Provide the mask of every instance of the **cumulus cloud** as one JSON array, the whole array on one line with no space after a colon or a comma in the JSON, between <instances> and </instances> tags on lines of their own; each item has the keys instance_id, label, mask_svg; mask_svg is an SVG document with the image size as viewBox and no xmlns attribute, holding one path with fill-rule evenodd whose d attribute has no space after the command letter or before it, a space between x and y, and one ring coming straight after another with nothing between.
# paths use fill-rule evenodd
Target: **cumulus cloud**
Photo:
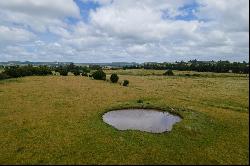
<instances>
[{"instance_id":1,"label":"cumulus cloud","mask_svg":"<svg viewBox=\"0 0 250 166\"><path fill-rule=\"evenodd\" d=\"M0 23L5 24L13 23L20 24L33 30L41 32L46 31L48 25L61 26L67 26L63 23L62 19L66 17L73 17L80 18L80 10L73 0L53 0L53 5L51 0L9 0L7 1L0 1L0 17L1 15Z\"/></svg>"},{"instance_id":2,"label":"cumulus cloud","mask_svg":"<svg viewBox=\"0 0 250 166\"><path fill-rule=\"evenodd\" d=\"M248 60L249 48L249 0L221 0L156 0L123 0L55 0L51 6L51 1L47 0L10 0L0 2L0 49L3 51L0 54L0 61L9 60L62 61L96 62L119 61L135 61L139 62L150 61L168 61L196 59L207 60L235 60L237 61ZM95 5L95 8L89 7L87 16L82 13L82 5L89 6ZM19 48L19 57L16 53ZM83 17L89 17L84 20Z\"/></svg>"},{"instance_id":3,"label":"cumulus cloud","mask_svg":"<svg viewBox=\"0 0 250 166\"><path fill-rule=\"evenodd\" d=\"M91 18L91 23L97 28L102 30L110 35L118 36L122 38L138 38L144 40L158 40L169 36L180 31L187 31L188 34L191 31L195 31L199 23L196 21L190 21L168 20L162 18L164 11L168 11L169 15L171 18L178 13L180 7L184 6L184 1L174 1L170 0L167 4L166 1L157 1L141 0L135 1L137 2L129 0L125 1L114 1L109 5L103 7L91 12L90 16Z\"/></svg>"},{"instance_id":4,"label":"cumulus cloud","mask_svg":"<svg viewBox=\"0 0 250 166\"><path fill-rule=\"evenodd\" d=\"M29 41L34 38L35 38L35 35L33 33L23 29L11 27L1 26L0 24L0 39L1 39L0 41L1 45L5 45L9 43L15 43Z\"/></svg>"},{"instance_id":5,"label":"cumulus cloud","mask_svg":"<svg viewBox=\"0 0 250 166\"><path fill-rule=\"evenodd\" d=\"M213 23L211 28L215 28L233 32L238 31L250 32L249 31L249 1L247 0L236 0L238 1L232 0L225 1L217 0L201 0L197 2L201 5L201 6L197 12L196 14L199 18L206 19Z\"/></svg>"},{"instance_id":6,"label":"cumulus cloud","mask_svg":"<svg viewBox=\"0 0 250 166\"><path fill-rule=\"evenodd\" d=\"M40 1L36 0L24 0L26 1L20 0L9 0L7 1L1 1L0 4L0 8L3 10L8 10L13 12L24 13L29 15L47 17L51 18L52 17L57 17L72 16L79 17L79 10L77 6L73 1L65 0L53 0L53 5L50 0L44 0Z\"/></svg>"}]
</instances>

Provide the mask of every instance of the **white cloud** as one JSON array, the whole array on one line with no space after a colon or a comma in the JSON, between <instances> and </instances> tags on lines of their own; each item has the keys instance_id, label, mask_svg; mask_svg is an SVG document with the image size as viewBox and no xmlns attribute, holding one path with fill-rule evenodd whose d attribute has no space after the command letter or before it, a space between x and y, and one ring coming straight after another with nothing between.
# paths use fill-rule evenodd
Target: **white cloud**
<instances>
[{"instance_id":1,"label":"white cloud","mask_svg":"<svg viewBox=\"0 0 250 166\"><path fill-rule=\"evenodd\" d=\"M196 21L183 21L165 20L162 18L164 10L171 11L170 13L178 13L178 8L183 6L185 4L184 1L168 1L171 3L166 3L166 1L151 1L147 0L141 1L133 1L129 0L127 1L114 1L111 5L100 8L95 11L92 11L90 17L93 25L101 29L110 35L118 36L125 38L138 38L146 40L147 39L161 39L167 37L167 36L183 30L188 32L193 31L197 28L198 22ZM171 14L171 18L174 14Z\"/></svg>"},{"instance_id":2,"label":"white cloud","mask_svg":"<svg viewBox=\"0 0 250 166\"><path fill-rule=\"evenodd\" d=\"M3 10L8 10L13 12L24 13L28 15L39 16L52 18L51 17L57 18L58 17L72 16L75 17L79 17L79 10L77 6L73 1L67 0L53 0L53 2L50 0L24 0L26 1L20 0L9 0L7 1L0 1L0 8Z\"/></svg>"},{"instance_id":3,"label":"white cloud","mask_svg":"<svg viewBox=\"0 0 250 166\"><path fill-rule=\"evenodd\" d=\"M249 0L201 0L197 1L201 6L196 14L199 18L206 19L214 23L212 27L210 28L217 28L229 31L244 31L249 32Z\"/></svg>"},{"instance_id":4,"label":"white cloud","mask_svg":"<svg viewBox=\"0 0 250 166\"><path fill-rule=\"evenodd\" d=\"M73 17L80 18L80 11L78 7L73 0L53 0L53 2L50 0L9 0L7 1L0 1L0 14L1 18L0 22L7 24L10 23L15 23L23 25L37 31L41 32L46 31L47 27L52 25L57 26L66 26L62 21L63 18L68 17Z\"/></svg>"},{"instance_id":5,"label":"white cloud","mask_svg":"<svg viewBox=\"0 0 250 166\"><path fill-rule=\"evenodd\" d=\"M14 42L15 43L29 41L34 38L35 38L35 35L32 33L26 30L20 28L16 28L3 26L0 25L0 40L1 38L0 43L2 45L6 45L6 44Z\"/></svg>"},{"instance_id":6,"label":"white cloud","mask_svg":"<svg viewBox=\"0 0 250 166\"><path fill-rule=\"evenodd\" d=\"M66 61L96 62L105 61L168 61L196 59L209 60L213 59L216 60L222 59L235 60L248 60L249 48L249 1L245 0L210 0L139 0L136 1L132 0L81 0L82 2L95 3L101 5L94 10L90 10L88 22L81 20L79 8L73 0L55 0L51 6L51 1L47 0L10 0L0 2L0 39L1 48L3 53L0 53L0 61L16 58L20 60L49 61L49 60ZM191 5L197 4L192 11L193 17L185 9L186 5ZM76 23L66 22L65 19L71 17L76 18ZM19 56L16 55L17 49L22 49ZM177 16L186 17L190 19L177 19Z\"/></svg>"},{"instance_id":7,"label":"white cloud","mask_svg":"<svg viewBox=\"0 0 250 166\"><path fill-rule=\"evenodd\" d=\"M127 50L129 53L136 54L144 54L145 56L145 52L146 54L148 50L146 45L145 44L143 45L134 45L130 47L127 48Z\"/></svg>"}]
</instances>

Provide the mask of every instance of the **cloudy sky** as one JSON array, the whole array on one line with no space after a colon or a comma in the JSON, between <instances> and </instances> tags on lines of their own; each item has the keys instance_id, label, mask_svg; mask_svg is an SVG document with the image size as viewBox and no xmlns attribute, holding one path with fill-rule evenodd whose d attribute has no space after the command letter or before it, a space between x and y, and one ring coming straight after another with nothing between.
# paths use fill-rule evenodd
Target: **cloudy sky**
<instances>
[{"instance_id":1,"label":"cloudy sky","mask_svg":"<svg viewBox=\"0 0 250 166\"><path fill-rule=\"evenodd\" d=\"M52 0L0 0L0 61L9 61L13 60L26 61L61 61L84 62L112 62L117 61L139 62L158 61L158 62L195 59L202 60L212 60L249 61L249 0Z\"/></svg>"}]
</instances>

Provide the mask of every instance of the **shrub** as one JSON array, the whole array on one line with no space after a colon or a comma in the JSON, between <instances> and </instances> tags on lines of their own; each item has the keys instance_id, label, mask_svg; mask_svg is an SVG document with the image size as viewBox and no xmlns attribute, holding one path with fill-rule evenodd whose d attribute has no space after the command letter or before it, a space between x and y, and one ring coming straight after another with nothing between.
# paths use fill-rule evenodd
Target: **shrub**
<instances>
[{"instance_id":1,"label":"shrub","mask_svg":"<svg viewBox=\"0 0 250 166\"><path fill-rule=\"evenodd\" d=\"M10 67L6 67L4 72L5 74L10 76L11 77L15 77L13 78L20 77L21 77L21 74L19 70L19 66L8 66Z\"/></svg>"},{"instance_id":2,"label":"shrub","mask_svg":"<svg viewBox=\"0 0 250 166\"><path fill-rule=\"evenodd\" d=\"M202 76L199 74L193 74L193 76L198 77Z\"/></svg>"},{"instance_id":3,"label":"shrub","mask_svg":"<svg viewBox=\"0 0 250 166\"><path fill-rule=\"evenodd\" d=\"M123 85L124 86L128 86L129 82L128 80L124 80Z\"/></svg>"},{"instance_id":4,"label":"shrub","mask_svg":"<svg viewBox=\"0 0 250 166\"><path fill-rule=\"evenodd\" d=\"M168 70L162 75L173 76L174 74L172 70Z\"/></svg>"},{"instance_id":5,"label":"shrub","mask_svg":"<svg viewBox=\"0 0 250 166\"><path fill-rule=\"evenodd\" d=\"M90 73L90 69L88 67L84 66L81 66L79 67L81 72L84 73Z\"/></svg>"},{"instance_id":6,"label":"shrub","mask_svg":"<svg viewBox=\"0 0 250 166\"><path fill-rule=\"evenodd\" d=\"M9 76L5 73L0 73L0 80L7 79L11 77Z\"/></svg>"},{"instance_id":7,"label":"shrub","mask_svg":"<svg viewBox=\"0 0 250 166\"><path fill-rule=\"evenodd\" d=\"M139 99L138 101L137 99L137 103L143 103L143 100Z\"/></svg>"},{"instance_id":8,"label":"shrub","mask_svg":"<svg viewBox=\"0 0 250 166\"><path fill-rule=\"evenodd\" d=\"M40 66L38 67L33 67L33 75L43 75L41 76L46 75L51 75L52 73L52 71L50 67L44 66Z\"/></svg>"},{"instance_id":9,"label":"shrub","mask_svg":"<svg viewBox=\"0 0 250 166\"><path fill-rule=\"evenodd\" d=\"M119 79L118 75L116 74L112 74L110 78L111 82L113 83L117 83Z\"/></svg>"},{"instance_id":10,"label":"shrub","mask_svg":"<svg viewBox=\"0 0 250 166\"><path fill-rule=\"evenodd\" d=\"M80 71L76 69L74 71L73 69L73 74L76 76L80 75Z\"/></svg>"},{"instance_id":11,"label":"shrub","mask_svg":"<svg viewBox=\"0 0 250 166\"><path fill-rule=\"evenodd\" d=\"M83 71L82 76L88 76L88 75L85 71L84 73Z\"/></svg>"},{"instance_id":12,"label":"shrub","mask_svg":"<svg viewBox=\"0 0 250 166\"><path fill-rule=\"evenodd\" d=\"M65 76L69 75L68 74L68 70L64 69L60 69L62 70L59 70L60 75Z\"/></svg>"},{"instance_id":13,"label":"shrub","mask_svg":"<svg viewBox=\"0 0 250 166\"><path fill-rule=\"evenodd\" d=\"M97 80L106 80L106 75L102 70L99 70L95 71L92 75L93 78Z\"/></svg>"},{"instance_id":14,"label":"shrub","mask_svg":"<svg viewBox=\"0 0 250 166\"><path fill-rule=\"evenodd\" d=\"M76 70L76 65L75 67L74 63L70 63L69 65L66 65L67 70L73 72L74 70L75 68Z\"/></svg>"},{"instance_id":15,"label":"shrub","mask_svg":"<svg viewBox=\"0 0 250 166\"><path fill-rule=\"evenodd\" d=\"M101 70L101 66L97 65L89 65L89 69L94 70Z\"/></svg>"}]
</instances>

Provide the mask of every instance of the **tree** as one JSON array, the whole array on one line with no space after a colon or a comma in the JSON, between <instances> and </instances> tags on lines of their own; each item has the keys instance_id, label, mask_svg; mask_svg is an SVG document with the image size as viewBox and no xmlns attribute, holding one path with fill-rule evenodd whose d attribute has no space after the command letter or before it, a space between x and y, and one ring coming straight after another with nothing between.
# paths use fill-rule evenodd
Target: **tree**
<instances>
[{"instance_id":1,"label":"tree","mask_svg":"<svg viewBox=\"0 0 250 166\"><path fill-rule=\"evenodd\" d=\"M59 70L60 75L65 76L69 75L68 74L68 70L66 69L63 69Z\"/></svg>"},{"instance_id":2,"label":"tree","mask_svg":"<svg viewBox=\"0 0 250 166\"><path fill-rule=\"evenodd\" d=\"M92 70L100 70L102 68L98 65L89 65L89 68Z\"/></svg>"},{"instance_id":3,"label":"tree","mask_svg":"<svg viewBox=\"0 0 250 166\"><path fill-rule=\"evenodd\" d=\"M4 73L11 77L15 78L17 77L21 77L35 75L47 75L52 74L52 72L51 68L50 68L46 66L41 66L35 67L31 65L26 65L28 66L14 66L6 67Z\"/></svg>"},{"instance_id":4,"label":"tree","mask_svg":"<svg viewBox=\"0 0 250 166\"><path fill-rule=\"evenodd\" d=\"M123 85L124 86L128 86L129 82L128 80L124 80Z\"/></svg>"},{"instance_id":5,"label":"tree","mask_svg":"<svg viewBox=\"0 0 250 166\"><path fill-rule=\"evenodd\" d=\"M111 82L113 83L117 83L119 79L118 75L116 74L112 74L110 78Z\"/></svg>"},{"instance_id":6,"label":"tree","mask_svg":"<svg viewBox=\"0 0 250 166\"><path fill-rule=\"evenodd\" d=\"M90 69L88 67L84 66L80 66L79 68L82 73L90 73Z\"/></svg>"},{"instance_id":7,"label":"tree","mask_svg":"<svg viewBox=\"0 0 250 166\"><path fill-rule=\"evenodd\" d=\"M97 80L106 80L106 75L102 70L99 70L95 71L92 75L93 78Z\"/></svg>"},{"instance_id":8,"label":"tree","mask_svg":"<svg viewBox=\"0 0 250 166\"><path fill-rule=\"evenodd\" d=\"M72 71L75 76L76 76L80 75L80 71L76 69L75 69Z\"/></svg>"},{"instance_id":9,"label":"tree","mask_svg":"<svg viewBox=\"0 0 250 166\"><path fill-rule=\"evenodd\" d=\"M88 76L88 74L84 72L83 71L82 76Z\"/></svg>"},{"instance_id":10,"label":"tree","mask_svg":"<svg viewBox=\"0 0 250 166\"><path fill-rule=\"evenodd\" d=\"M68 71L72 71L77 67L73 64L75 63L71 63L68 65L67 66Z\"/></svg>"},{"instance_id":11,"label":"tree","mask_svg":"<svg viewBox=\"0 0 250 166\"><path fill-rule=\"evenodd\" d=\"M11 77L9 76L5 73L0 73L0 80L7 79Z\"/></svg>"}]
</instances>

